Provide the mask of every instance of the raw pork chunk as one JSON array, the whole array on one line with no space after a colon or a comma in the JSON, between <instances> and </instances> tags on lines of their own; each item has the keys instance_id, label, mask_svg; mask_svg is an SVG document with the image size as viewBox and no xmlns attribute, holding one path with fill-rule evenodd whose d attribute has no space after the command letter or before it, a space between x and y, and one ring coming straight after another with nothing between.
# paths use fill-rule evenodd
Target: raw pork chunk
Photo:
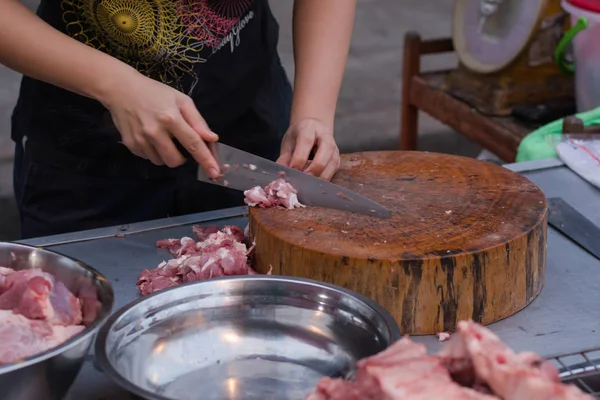
<instances>
[{"instance_id":1,"label":"raw pork chunk","mask_svg":"<svg viewBox=\"0 0 600 400\"><path fill-rule=\"evenodd\" d=\"M76 297L60 282L56 280L54 276L39 269L32 269L15 271L9 268L0 267L0 364L12 363L56 347L84 329L81 301ZM87 313L86 317L91 323L97 312L99 304L94 293L84 294Z\"/></svg>"},{"instance_id":2,"label":"raw pork chunk","mask_svg":"<svg viewBox=\"0 0 600 400\"><path fill-rule=\"evenodd\" d=\"M84 329L84 325L73 325L67 326L53 325L47 321L43 320L32 320L11 311L0 310L0 364L11 363L43 352L58 346Z\"/></svg>"},{"instance_id":3,"label":"raw pork chunk","mask_svg":"<svg viewBox=\"0 0 600 400\"><path fill-rule=\"evenodd\" d=\"M443 349L437 355L428 355L424 345L413 342L406 336L379 354L357 362L356 380L352 381L325 377L319 381L316 387L304 400L424 400L439 399L452 400L467 399L478 400L594 400L575 386L560 383L558 371L552 364L533 353L527 352L516 354L488 329L471 321L460 321L457 332Z\"/></svg>"},{"instance_id":4,"label":"raw pork chunk","mask_svg":"<svg viewBox=\"0 0 600 400\"><path fill-rule=\"evenodd\" d=\"M298 201L296 189L289 183L282 178L280 178L264 188L257 186L244 192L246 204L252 207L258 207L265 208L276 207L290 209L305 207Z\"/></svg>"},{"instance_id":5,"label":"raw pork chunk","mask_svg":"<svg viewBox=\"0 0 600 400\"><path fill-rule=\"evenodd\" d=\"M54 325L79 325L82 321L82 314L80 305L78 300L62 283L57 281L52 275L39 269L34 269L15 271L3 267L0 271L0 310L11 310L15 313L20 314L30 319L42 319Z\"/></svg>"},{"instance_id":6,"label":"raw pork chunk","mask_svg":"<svg viewBox=\"0 0 600 400\"><path fill-rule=\"evenodd\" d=\"M254 246L247 247L248 240L241 229L236 226L227 226L222 229L218 227L207 227L193 226L193 230L199 241L186 237L179 239L169 239L157 241L157 247L168 249L175 258L163 262L155 269L142 271L137 282L138 288L141 294L145 295L180 284L224 276L258 274L249 266L248 257Z\"/></svg>"}]
</instances>

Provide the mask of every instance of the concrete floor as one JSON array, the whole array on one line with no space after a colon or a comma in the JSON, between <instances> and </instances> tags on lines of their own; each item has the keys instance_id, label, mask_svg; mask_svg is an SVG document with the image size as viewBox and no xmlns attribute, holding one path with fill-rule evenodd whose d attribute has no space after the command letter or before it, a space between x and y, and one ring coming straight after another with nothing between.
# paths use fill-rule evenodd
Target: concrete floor
<instances>
[{"instance_id":1,"label":"concrete floor","mask_svg":"<svg viewBox=\"0 0 600 400\"><path fill-rule=\"evenodd\" d=\"M415 29L425 38L449 36L453 2L446 0L358 0L358 8L349 59L337 110L335 135L342 152L394 149L397 145L400 118L399 111L401 88L401 62L404 32ZM11 240L18 237L18 220L12 192L12 159L13 145L10 139L10 117L18 91L21 76L0 65L0 240ZM477 156L481 149L467 140L423 114L420 120L420 149L469 156ZM291 23L292 0L271 1L271 5L281 25L279 50L285 67L292 81L294 72L293 63ZM422 68L428 70L456 65L456 59L451 55L427 57L423 60ZM37 7L38 1L28 0L25 3L33 9Z\"/></svg>"}]
</instances>

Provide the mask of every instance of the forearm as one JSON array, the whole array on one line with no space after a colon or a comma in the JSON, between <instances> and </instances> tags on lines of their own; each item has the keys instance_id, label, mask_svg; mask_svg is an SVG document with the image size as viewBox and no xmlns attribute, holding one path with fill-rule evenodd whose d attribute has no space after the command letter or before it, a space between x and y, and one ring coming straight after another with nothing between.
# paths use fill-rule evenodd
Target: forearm
<instances>
[{"instance_id":1,"label":"forearm","mask_svg":"<svg viewBox=\"0 0 600 400\"><path fill-rule=\"evenodd\" d=\"M295 68L294 92L292 110L292 123L303 118L315 118L332 127L339 93L347 60L353 26L356 4L356 0L295 0L294 6L293 27Z\"/></svg>"},{"instance_id":2,"label":"forearm","mask_svg":"<svg viewBox=\"0 0 600 400\"><path fill-rule=\"evenodd\" d=\"M0 63L22 74L47 82L87 97L102 101L117 83L137 72L126 64L110 56L83 44L58 31L43 21L17 0L0 0Z\"/></svg>"}]
</instances>

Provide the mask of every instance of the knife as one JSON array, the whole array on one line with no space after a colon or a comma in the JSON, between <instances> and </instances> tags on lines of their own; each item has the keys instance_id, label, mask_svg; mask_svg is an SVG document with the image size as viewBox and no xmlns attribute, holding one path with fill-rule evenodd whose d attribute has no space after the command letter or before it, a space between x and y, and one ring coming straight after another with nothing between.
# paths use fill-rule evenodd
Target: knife
<instances>
[{"instance_id":1,"label":"knife","mask_svg":"<svg viewBox=\"0 0 600 400\"><path fill-rule=\"evenodd\" d=\"M298 191L297 196L300 204L352 212L382 218L390 218L390 211L378 203L340 186L297 170L283 166L274 162L221 143L210 143L211 150L221 168L222 175L217 181L208 177L202 168L198 168L197 180L243 191L248 190L256 186L264 187L282 177Z\"/></svg>"},{"instance_id":2,"label":"knife","mask_svg":"<svg viewBox=\"0 0 600 400\"><path fill-rule=\"evenodd\" d=\"M549 210L549 214L548 221L550 225L600 260L600 228L577 211L570 205L561 198L548 198Z\"/></svg>"}]
</instances>

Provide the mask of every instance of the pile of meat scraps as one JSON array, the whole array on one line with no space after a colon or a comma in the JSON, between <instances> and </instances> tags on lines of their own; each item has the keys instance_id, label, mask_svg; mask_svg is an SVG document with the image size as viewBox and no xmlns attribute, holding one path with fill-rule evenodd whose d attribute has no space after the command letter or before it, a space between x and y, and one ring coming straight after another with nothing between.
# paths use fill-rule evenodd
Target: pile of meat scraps
<instances>
[{"instance_id":1,"label":"pile of meat scraps","mask_svg":"<svg viewBox=\"0 0 600 400\"><path fill-rule=\"evenodd\" d=\"M192 228L199 241L189 238L159 240L156 247L168 249L175 258L168 261L164 261L155 269L142 271L137 282L138 288L141 294L145 295L180 284L224 276L258 274L250 267L248 258L251 254L254 248L242 230L236 226L226 226L222 229L217 226L202 227L195 224Z\"/></svg>"},{"instance_id":2,"label":"pile of meat scraps","mask_svg":"<svg viewBox=\"0 0 600 400\"><path fill-rule=\"evenodd\" d=\"M560 383L558 370L550 362L531 352L515 353L488 329L471 321L460 321L457 332L438 354L428 355L425 346L414 342L406 336L379 354L359 361L355 381L348 381L325 377L320 380L313 391L304 400L431 400L435 399L460 400L593 400L592 396L585 394L575 386Z\"/></svg>"},{"instance_id":3,"label":"pile of meat scraps","mask_svg":"<svg viewBox=\"0 0 600 400\"><path fill-rule=\"evenodd\" d=\"M159 240L156 247L168 249L175 258L168 261L164 261L156 268L152 270L143 270L138 278L137 285L141 294L145 295L180 284L224 276L258 274L250 267L248 258L254 249L247 236L238 226L227 226L221 229L217 226L203 227L196 225L192 228L199 241L189 238ZM268 208L273 207L292 209L305 206L298 202L296 189L281 177L264 188L257 186L244 192L246 204L252 207Z\"/></svg>"},{"instance_id":4,"label":"pile of meat scraps","mask_svg":"<svg viewBox=\"0 0 600 400\"><path fill-rule=\"evenodd\" d=\"M81 302L62 283L56 280L54 276L39 269L33 269L16 271L9 268L0 267L0 364L12 363L56 347L84 329Z\"/></svg>"},{"instance_id":5,"label":"pile of meat scraps","mask_svg":"<svg viewBox=\"0 0 600 400\"><path fill-rule=\"evenodd\" d=\"M297 196L297 190L289 183L282 178L280 178L264 188L257 186L244 192L245 198L245 203L251 207L257 207L266 208L275 207L289 209L304 207L304 205L299 202Z\"/></svg>"}]
</instances>

